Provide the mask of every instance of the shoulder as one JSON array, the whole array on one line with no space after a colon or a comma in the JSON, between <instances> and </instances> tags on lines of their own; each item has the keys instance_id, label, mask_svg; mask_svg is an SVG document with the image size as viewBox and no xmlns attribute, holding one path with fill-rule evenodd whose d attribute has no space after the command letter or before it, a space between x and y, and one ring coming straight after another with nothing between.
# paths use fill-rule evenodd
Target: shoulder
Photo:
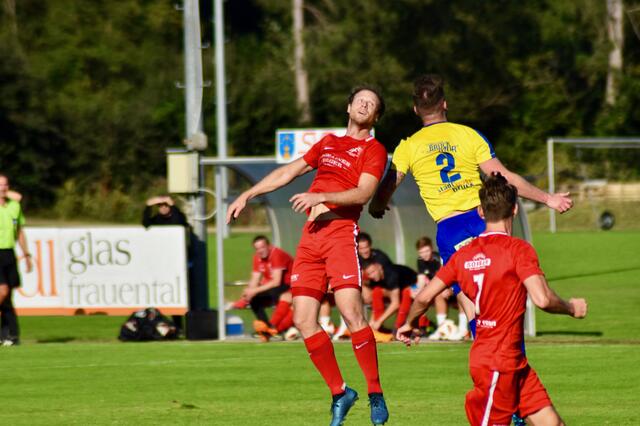
<instances>
[{"instance_id":1,"label":"shoulder","mask_svg":"<svg viewBox=\"0 0 640 426\"><path fill-rule=\"evenodd\" d=\"M516 237L510 236L510 241L511 245L516 251L531 252L535 253L535 250L533 246L527 241L523 239Z\"/></svg>"},{"instance_id":2,"label":"shoulder","mask_svg":"<svg viewBox=\"0 0 640 426\"><path fill-rule=\"evenodd\" d=\"M7 206L7 207L10 212L18 214L22 212L22 210L20 202L10 199L8 199Z\"/></svg>"},{"instance_id":3,"label":"shoulder","mask_svg":"<svg viewBox=\"0 0 640 426\"><path fill-rule=\"evenodd\" d=\"M384 153L385 156L386 154L386 149L383 144L374 137L370 137L372 138L367 139L364 141L364 145L367 150L378 153Z\"/></svg>"}]
</instances>

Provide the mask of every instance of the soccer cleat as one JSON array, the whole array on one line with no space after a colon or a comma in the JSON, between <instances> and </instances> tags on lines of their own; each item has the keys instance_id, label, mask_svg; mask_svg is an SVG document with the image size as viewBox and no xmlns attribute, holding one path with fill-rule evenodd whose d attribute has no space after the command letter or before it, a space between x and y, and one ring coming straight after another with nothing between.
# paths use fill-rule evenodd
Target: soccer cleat
<instances>
[{"instance_id":1,"label":"soccer cleat","mask_svg":"<svg viewBox=\"0 0 640 426\"><path fill-rule=\"evenodd\" d=\"M389 417L389 414L383 395L378 393L374 393L369 395L369 404L371 412L371 421L374 426L384 425L387 421Z\"/></svg>"},{"instance_id":2,"label":"soccer cleat","mask_svg":"<svg viewBox=\"0 0 640 426\"><path fill-rule=\"evenodd\" d=\"M332 403L331 408L332 418L330 426L339 426L343 424L348 412L358 399L358 395L356 391L348 387L345 387L345 391L343 395L337 400Z\"/></svg>"},{"instance_id":3,"label":"soccer cleat","mask_svg":"<svg viewBox=\"0 0 640 426\"><path fill-rule=\"evenodd\" d=\"M269 325L263 321L259 320L254 320L253 325L255 331L259 338L263 342L268 342L272 338L278 336L278 332L275 328L269 327Z\"/></svg>"},{"instance_id":4,"label":"soccer cleat","mask_svg":"<svg viewBox=\"0 0 640 426\"><path fill-rule=\"evenodd\" d=\"M520 415L516 414L513 414L512 417L512 421L514 426L526 426L526 423L524 419L518 416Z\"/></svg>"}]
</instances>

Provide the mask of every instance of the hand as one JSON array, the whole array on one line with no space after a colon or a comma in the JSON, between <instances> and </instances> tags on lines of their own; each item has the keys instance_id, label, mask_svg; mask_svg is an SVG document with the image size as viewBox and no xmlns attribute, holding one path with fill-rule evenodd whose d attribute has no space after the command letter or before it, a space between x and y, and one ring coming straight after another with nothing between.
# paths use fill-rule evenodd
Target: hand
<instances>
[{"instance_id":1,"label":"hand","mask_svg":"<svg viewBox=\"0 0 640 426\"><path fill-rule=\"evenodd\" d=\"M243 290L242 294L242 298L246 300L249 303L256 294L256 289L251 288L247 288Z\"/></svg>"},{"instance_id":2,"label":"hand","mask_svg":"<svg viewBox=\"0 0 640 426\"><path fill-rule=\"evenodd\" d=\"M572 208L573 202L569 196L570 195L569 191L564 193L560 193L550 194L547 200L546 205L551 208L561 213L565 212Z\"/></svg>"},{"instance_id":3,"label":"hand","mask_svg":"<svg viewBox=\"0 0 640 426\"><path fill-rule=\"evenodd\" d=\"M242 210L246 207L247 201L245 196L241 195L231 204L229 206L227 212L226 219L226 223L229 224L233 218L233 220L237 219Z\"/></svg>"},{"instance_id":4,"label":"hand","mask_svg":"<svg viewBox=\"0 0 640 426\"><path fill-rule=\"evenodd\" d=\"M372 203L369 204L368 211L370 215L374 218L378 219L382 219L386 211L390 210L389 206L382 207L375 205L373 201Z\"/></svg>"},{"instance_id":5,"label":"hand","mask_svg":"<svg viewBox=\"0 0 640 426\"><path fill-rule=\"evenodd\" d=\"M32 259L30 255L25 255L26 267L26 272L29 273L32 271L33 267L32 263Z\"/></svg>"},{"instance_id":6,"label":"hand","mask_svg":"<svg viewBox=\"0 0 640 426\"><path fill-rule=\"evenodd\" d=\"M569 303L572 307L573 312L572 316L575 318L581 319L585 317L587 313L587 303L585 299L581 298L574 299L573 298L569 300Z\"/></svg>"},{"instance_id":7,"label":"hand","mask_svg":"<svg viewBox=\"0 0 640 426\"><path fill-rule=\"evenodd\" d=\"M413 327L409 324L405 324L398 329L395 336L397 340L403 343L408 347L412 344L418 344L421 336L421 333L419 329Z\"/></svg>"},{"instance_id":8,"label":"hand","mask_svg":"<svg viewBox=\"0 0 640 426\"><path fill-rule=\"evenodd\" d=\"M373 330L378 331L380 328L382 324L377 320L371 320L369 323L370 326Z\"/></svg>"},{"instance_id":9,"label":"hand","mask_svg":"<svg viewBox=\"0 0 640 426\"><path fill-rule=\"evenodd\" d=\"M304 211L324 202L324 195L321 193L312 193L307 192L296 194L290 198L289 202L292 202L292 208L294 211L299 213Z\"/></svg>"}]
</instances>

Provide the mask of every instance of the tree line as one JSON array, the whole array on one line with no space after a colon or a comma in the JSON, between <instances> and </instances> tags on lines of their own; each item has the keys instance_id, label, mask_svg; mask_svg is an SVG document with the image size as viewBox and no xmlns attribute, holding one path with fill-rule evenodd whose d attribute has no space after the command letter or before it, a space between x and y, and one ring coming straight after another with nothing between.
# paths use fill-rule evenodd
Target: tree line
<instances>
[{"instance_id":1,"label":"tree line","mask_svg":"<svg viewBox=\"0 0 640 426\"><path fill-rule=\"evenodd\" d=\"M432 0L234 0L225 2L226 61L230 155L273 155L275 129L301 126L328 127L344 125L348 90L362 81L381 87L388 109L375 132L391 153L397 143L421 125L411 111L412 80L422 73L435 72L445 76L450 120L476 127L491 140L504 163L523 174L542 175L545 170L544 148L548 136L632 136L640 134L640 44L625 10L620 21L621 38L617 42L609 33L612 20L611 2L626 6L621 0L440 1ZM74 0L55 2L5 0L0 8L0 171L11 176L15 187L26 193L29 206L47 211L92 216L91 205L101 198L123 208L162 187L165 170L165 148L180 145L184 134L184 94L177 83L183 80L182 16L174 1L130 0ZM580 158L616 178L637 178L638 151L588 152ZM205 132L209 135L208 155L215 155L215 93L213 87L204 91ZM212 1L200 1L203 43L212 44ZM204 80L214 80L213 48L203 50ZM295 27L305 51L296 61ZM620 66L611 61L611 51L620 47ZM295 82L301 68L306 74L306 88ZM302 21L294 19L296 7L302 9ZM307 90L307 102L301 96L300 90Z\"/></svg>"}]
</instances>

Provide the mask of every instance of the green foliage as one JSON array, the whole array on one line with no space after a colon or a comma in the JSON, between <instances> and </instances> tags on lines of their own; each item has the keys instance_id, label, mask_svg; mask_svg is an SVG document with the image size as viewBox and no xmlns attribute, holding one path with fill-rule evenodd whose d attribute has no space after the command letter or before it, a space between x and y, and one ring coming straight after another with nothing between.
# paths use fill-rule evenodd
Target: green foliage
<instances>
[{"instance_id":1,"label":"green foliage","mask_svg":"<svg viewBox=\"0 0 640 426\"><path fill-rule=\"evenodd\" d=\"M492 1L378 0L305 0L305 62L310 81L312 126L344 126L347 93L351 87L363 81L381 86L387 101L387 113L376 128L377 136L390 149L421 125L411 111L411 81L421 73L438 72L446 77L450 119L475 127L490 138L503 162L519 173L538 175L544 173L544 143L548 136L637 135L640 130L640 61L637 37L625 21L624 67L620 79L620 93L616 106L605 106L604 95L610 47L606 31L606 2L536 0L525 2ZM0 8L0 169L12 177L15 188L25 193L27 203L35 207L52 206L64 183L72 180L79 193L121 191L126 195L165 174L165 147L180 145L184 124L184 92L174 87L183 78L182 15L168 2L122 0L117 2L78 0L55 2L6 0ZM287 0L236 0L225 3L226 67L228 83L229 152L233 155L272 154L275 129L300 126L294 83L291 2ZM639 151L631 153L607 152L585 156L583 160L606 168L611 179L637 179ZM207 154L215 154L214 90L204 90L204 126L211 142ZM212 2L201 2L202 41L212 42ZM213 49L203 50L204 79L213 81Z\"/></svg>"},{"instance_id":2,"label":"green foliage","mask_svg":"<svg viewBox=\"0 0 640 426\"><path fill-rule=\"evenodd\" d=\"M121 187L107 189L97 184L93 184L81 189L75 180L69 179L56 191L56 202L52 210L55 218L64 220L77 219L91 220L101 222L111 222L140 223L146 199L151 196L163 193L167 183L163 180L157 180L147 188L134 191L126 191Z\"/></svg>"}]
</instances>

